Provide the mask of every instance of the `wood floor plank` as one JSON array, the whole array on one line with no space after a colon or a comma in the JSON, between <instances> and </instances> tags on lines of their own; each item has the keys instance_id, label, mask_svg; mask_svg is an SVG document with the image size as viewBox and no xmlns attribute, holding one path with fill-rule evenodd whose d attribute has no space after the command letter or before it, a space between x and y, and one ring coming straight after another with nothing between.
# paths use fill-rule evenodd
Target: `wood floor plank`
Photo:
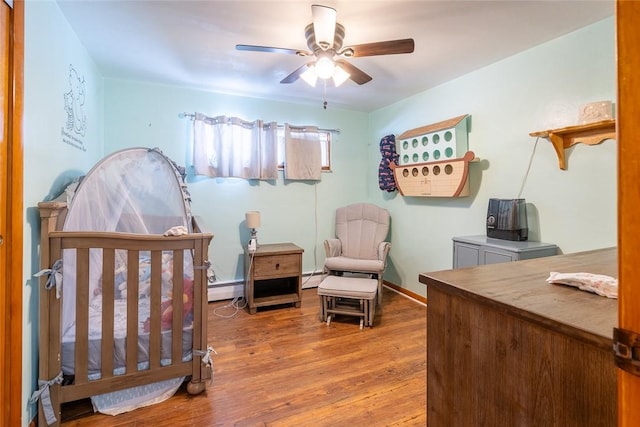
<instances>
[{"instance_id":1,"label":"wood floor plank","mask_svg":"<svg viewBox=\"0 0 640 427\"><path fill-rule=\"evenodd\" d=\"M213 383L201 395L189 396L183 387L168 401L113 417L92 412L88 403L75 403L65 410L63 426L135 426L172 427L196 425L201 426L352 426L356 425L381 426L426 426L426 307L385 288L382 309L377 310L373 328L359 329L359 320L354 317L338 317L328 326L319 320L319 305L316 288L302 290L302 308L289 307L265 308L252 315L241 309L234 318L217 317L214 312L228 314L233 312L226 301L209 303L209 342L219 354L213 355L214 369Z\"/></svg>"}]
</instances>

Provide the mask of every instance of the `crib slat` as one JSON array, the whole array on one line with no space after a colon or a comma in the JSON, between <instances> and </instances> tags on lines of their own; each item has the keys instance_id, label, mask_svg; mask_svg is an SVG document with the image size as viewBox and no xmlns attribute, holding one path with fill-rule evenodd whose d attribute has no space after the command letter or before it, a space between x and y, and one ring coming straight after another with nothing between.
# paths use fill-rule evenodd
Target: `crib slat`
<instances>
[{"instance_id":1,"label":"crib slat","mask_svg":"<svg viewBox=\"0 0 640 427\"><path fill-rule=\"evenodd\" d=\"M129 250L127 256L127 331L126 354L126 373L132 373L137 370L138 356L138 327L139 321L138 317L139 279L138 267L139 263L139 251L135 250Z\"/></svg>"},{"instance_id":2,"label":"crib slat","mask_svg":"<svg viewBox=\"0 0 640 427\"><path fill-rule=\"evenodd\" d=\"M76 331L75 354L75 384L82 384L88 381L88 310L89 299L88 297L89 289L89 248L77 249L76 256Z\"/></svg>"},{"instance_id":3,"label":"crib slat","mask_svg":"<svg viewBox=\"0 0 640 427\"><path fill-rule=\"evenodd\" d=\"M48 304L48 317L43 318L47 324L43 325L44 321L40 321L41 328L40 333L40 358L41 368L40 379L49 380L55 377L62 371L61 362L61 308L64 295L58 300L55 289L48 291L44 289L44 285L42 285L40 293L41 297L40 305ZM42 268L50 268L56 260L62 259L62 252L60 239L51 239L50 244L51 255L47 265ZM50 387L50 396L54 410L58 416L60 411L61 397L61 387L58 383ZM45 342L46 350L43 349L43 342ZM42 371L42 367L46 364L46 369ZM43 363L43 358L47 358Z\"/></svg>"},{"instance_id":4,"label":"crib slat","mask_svg":"<svg viewBox=\"0 0 640 427\"><path fill-rule=\"evenodd\" d=\"M101 351L101 372L102 378L108 378L113 376L114 348L114 301L115 297L114 282L115 260L115 251L112 249L103 249L102 260L102 328Z\"/></svg>"},{"instance_id":5,"label":"crib slat","mask_svg":"<svg viewBox=\"0 0 640 427\"><path fill-rule=\"evenodd\" d=\"M151 251L151 270L150 311L151 323L149 341L149 366L151 370L157 369L161 366L160 362L161 358L161 297L162 263L162 251L156 250Z\"/></svg>"},{"instance_id":6,"label":"crib slat","mask_svg":"<svg viewBox=\"0 0 640 427\"><path fill-rule=\"evenodd\" d=\"M182 358L182 342L183 324L184 302L183 293L184 295L184 252L177 250L173 252L173 275L172 279L173 283L173 299L172 303L173 307L172 330L172 363L176 364L180 362ZM192 295L187 298L192 298Z\"/></svg>"},{"instance_id":7,"label":"crib slat","mask_svg":"<svg viewBox=\"0 0 640 427\"><path fill-rule=\"evenodd\" d=\"M194 291L193 314L194 318L192 334L193 332L193 338L192 349L205 351L207 347L206 325L207 319L207 314L204 308L206 297L206 271L202 267L203 260L209 259L205 251L204 242L200 240L196 242L193 255L194 261ZM202 357L192 356L192 368L193 372L191 382L197 388L201 387L202 370L201 363ZM198 265L195 264L198 259Z\"/></svg>"}]
</instances>

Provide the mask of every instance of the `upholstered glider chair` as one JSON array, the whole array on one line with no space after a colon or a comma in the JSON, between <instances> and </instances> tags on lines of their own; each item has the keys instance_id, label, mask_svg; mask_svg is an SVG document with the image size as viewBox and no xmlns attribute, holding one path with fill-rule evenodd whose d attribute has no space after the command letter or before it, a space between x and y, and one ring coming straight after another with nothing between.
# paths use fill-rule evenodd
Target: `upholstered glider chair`
<instances>
[{"instance_id":1,"label":"upholstered glider chair","mask_svg":"<svg viewBox=\"0 0 640 427\"><path fill-rule=\"evenodd\" d=\"M336 209L335 228L336 238L327 239L324 243L326 258L324 265L325 273L331 275L342 275L346 272L353 273L363 273L376 280L378 284L377 295L378 305L382 304L382 291L383 273L386 267L388 253L391 245L385 240L389 231L390 217L387 210L372 204L358 203Z\"/></svg>"}]
</instances>

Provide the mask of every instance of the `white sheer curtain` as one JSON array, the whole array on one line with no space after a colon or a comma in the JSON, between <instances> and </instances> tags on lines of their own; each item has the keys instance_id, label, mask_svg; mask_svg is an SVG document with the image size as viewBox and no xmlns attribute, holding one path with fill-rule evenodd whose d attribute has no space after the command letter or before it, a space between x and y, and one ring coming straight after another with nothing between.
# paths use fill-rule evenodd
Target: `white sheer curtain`
<instances>
[{"instance_id":1,"label":"white sheer curtain","mask_svg":"<svg viewBox=\"0 0 640 427\"><path fill-rule=\"evenodd\" d=\"M250 122L234 117L219 116L215 117L209 117L197 112L194 118L194 156L193 161L196 174L214 177L236 177L250 179L270 180L277 178L277 123L271 122L266 124L259 120Z\"/></svg>"},{"instance_id":2,"label":"white sheer curtain","mask_svg":"<svg viewBox=\"0 0 640 427\"><path fill-rule=\"evenodd\" d=\"M292 180L320 180L322 166L321 149L318 128L310 126L300 127L296 127L285 124L285 162L284 166L285 174L285 179Z\"/></svg>"}]
</instances>

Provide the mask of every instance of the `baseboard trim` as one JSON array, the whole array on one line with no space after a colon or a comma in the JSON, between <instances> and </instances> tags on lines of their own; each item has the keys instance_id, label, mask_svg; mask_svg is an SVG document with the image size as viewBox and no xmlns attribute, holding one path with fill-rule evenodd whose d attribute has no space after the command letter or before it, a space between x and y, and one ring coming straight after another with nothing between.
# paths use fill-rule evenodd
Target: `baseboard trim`
<instances>
[{"instance_id":1,"label":"baseboard trim","mask_svg":"<svg viewBox=\"0 0 640 427\"><path fill-rule=\"evenodd\" d=\"M383 284L389 288L411 299L413 299L427 306L427 298L397 285L389 282L383 279Z\"/></svg>"},{"instance_id":2,"label":"baseboard trim","mask_svg":"<svg viewBox=\"0 0 640 427\"><path fill-rule=\"evenodd\" d=\"M216 301L233 299L244 295L244 281L231 281L229 282L216 283L209 287L207 293L209 302ZM427 298L383 279L383 284L392 290L400 294L425 305L427 304ZM302 288L305 289L318 287L324 277L324 273L304 273L302 280Z\"/></svg>"},{"instance_id":3,"label":"baseboard trim","mask_svg":"<svg viewBox=\"0 0 640 427\"><path fill-rule=\"evenodd\" d=\"M325 275L322 273L309 273L303 275L302 282L302 288L304 289L313 288L317 288L323 280Z\"/></svg>"},{"instance_id":4,"label":"baseboard trim","mask_svg":"<svg viewBox=\"0 0 640 427\"><path fill-rule=\"evenodd\" d=\"M213 287L209 287L207 291L208 302L223 300L233 299L244 295L244 282L227 282L229 283L219 284Z\"/></svg>"},{"instance_id":5,"label":"baseboard trim","mask_svg":"<svg viewBox=\"0 0 640 427\"><path fill-rule=\"evenodd\" d=\"M208 302L233 299L244 295L244 280L237 280L233 281L214 283L209 285L207 291ZM324 277L323 273L312 272L314 273L303 273L302 280L302 288L304 289L317 287Z\"/></svg>"}]
</instances>

